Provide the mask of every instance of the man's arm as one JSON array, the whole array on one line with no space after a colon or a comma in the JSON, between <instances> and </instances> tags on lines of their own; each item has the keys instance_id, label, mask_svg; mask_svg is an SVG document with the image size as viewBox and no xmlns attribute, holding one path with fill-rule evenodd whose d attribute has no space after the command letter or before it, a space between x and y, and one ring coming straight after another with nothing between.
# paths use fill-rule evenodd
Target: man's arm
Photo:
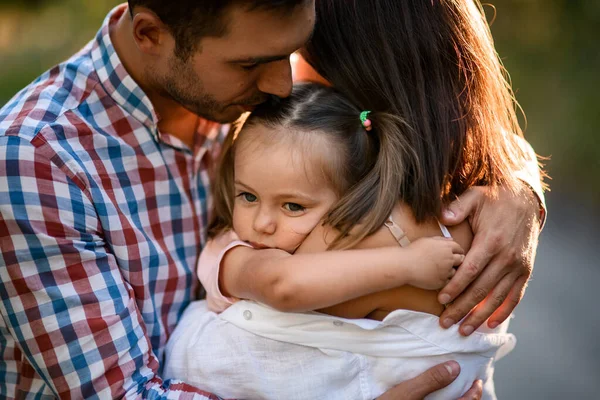
<instances>
[{"instance_id":1,"label":"man's arm","mask_svg":"<svg viewBox=\"0 0 600 400\"><path fill-rule=\"evenodd\" d=\"M532 272L540 229L546 214L540 172L536 156L529 144L522 139L518 138L520 144L528 157L522 170L517 172L517 176L524 182L522 190L517 195L501 188L497 198L491 197L485 187L475 187L470 189L457 200L450 205L443 215L442 222L448 225L454 225L468 218L475 235L472 246L463 263L447 286L441 290L438 299L443 305L453 301L440 316L440 323L445 327L449 327L470 313L461 324L460 332L465 335L470 334L489 318L488 324L492 329L507 319L523 297L527 282Z\"/></svg>"},{"instance_id":2,"label":"man's arm","mask_svg":"<svg viewBox=\"0 0 600 400\"><path fill-rule=\"evenodd\" d=\"M21 394L37 391L45 384L57 398L115 398L119 397L154 398L183 398L207 399L216 397L180 382L164 382L157 374L159 362L148 336L133 288L124 279L119 266L103 238L97 211L78 177L50 161L28 142L20 138L2 136L0 140L0 271L1 315L2 365L15 368L4 375L14 377L15 381L0 385L0 390L16 387Z\"/></svg>"}]
</instances>

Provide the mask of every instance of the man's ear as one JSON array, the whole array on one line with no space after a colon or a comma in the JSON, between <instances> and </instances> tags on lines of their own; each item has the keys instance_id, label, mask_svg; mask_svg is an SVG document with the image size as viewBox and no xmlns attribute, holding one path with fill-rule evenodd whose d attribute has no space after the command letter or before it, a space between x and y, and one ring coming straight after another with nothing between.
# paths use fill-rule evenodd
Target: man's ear
<instances>
[{"instance_id":1,"label":"man's ear","mask_svg":"<svg viewBox=\"0 0 600 400\"><path fill-rule=\"evenodd\" d=\"M162 53L166 44L173 39L168 29L158 16L154 12L142 7L136 7L133 17L132 25L133 27L133 37L136 44L141 52L151 55L158 55Z\"/></svg>"}]
</instances>

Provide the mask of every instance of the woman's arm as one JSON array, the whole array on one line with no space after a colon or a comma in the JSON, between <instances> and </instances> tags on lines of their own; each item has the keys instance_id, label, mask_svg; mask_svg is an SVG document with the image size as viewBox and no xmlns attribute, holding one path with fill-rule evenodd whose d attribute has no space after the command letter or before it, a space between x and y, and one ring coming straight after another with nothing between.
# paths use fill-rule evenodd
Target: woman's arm
<instances>
[{"instance_id":1,"label":"woman's arm","mask_svg":"<svg viewBox=\"0 0 600 400\"><path fill-rule=\"evenodd\" d=\"M465 220L469 221L475 234L474 245L468 253L464 263L450 283L440 292L439 299L442 304L454 300L440 318L443 327L447 328L461 320L460 334L469 335L487 320L489 328L494 328L508 318L523 296L529 278L532 272L540 229L538 201L527 186L517 196L501 187L497 196L490 196L486 187L472 187L449 206L452 214L443 219L449 225Z\"/></svg>"},{"instance_id":2,"label":"woman's arm","mask_svg":"<svg viewBox=\"0 0 600 400\"><path fill-rule=\"evenodd\" d=\"M253 300L269 305L281 311L307 311L326 307L368 294L408 284L432 289L442 287L453 273L453 266L461 264L463 250L455 241L440 238L430 238L409 248L391 247L372 249L337 251L291 255L284 251L273 249L260 250L244 247L236 247L228 251L221 262L219 285L224 295Z\"/></svg>"}]
</instances>

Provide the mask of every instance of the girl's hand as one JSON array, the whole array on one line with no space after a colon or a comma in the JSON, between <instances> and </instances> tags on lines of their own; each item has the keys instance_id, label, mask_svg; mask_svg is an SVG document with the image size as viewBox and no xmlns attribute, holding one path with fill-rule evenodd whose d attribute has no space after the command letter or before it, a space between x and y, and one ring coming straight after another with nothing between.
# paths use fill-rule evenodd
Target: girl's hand
<instances>
[{"instance_id":1,"label":"girl's hand","mask_svg":"<svg viewBox=\"0 0 600 400\"><path fill-rule=\"evenodd\" d=\"M413 286L430 290L435 290L444 287L449 280L453 277L456 271L454 267L460 265L464 259L464 251L461 246L452 239L441 237L429 237L425 238L421 238L410 244L407 249L411 251L411 256L412 264L409 270L410 275L408 283Z\"/></svg>"}]
</instances>

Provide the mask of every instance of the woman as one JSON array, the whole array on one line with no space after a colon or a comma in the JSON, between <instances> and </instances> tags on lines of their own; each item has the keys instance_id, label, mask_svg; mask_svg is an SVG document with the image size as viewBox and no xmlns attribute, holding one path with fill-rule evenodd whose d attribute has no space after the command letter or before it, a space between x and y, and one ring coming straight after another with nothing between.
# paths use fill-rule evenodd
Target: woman
<instances>
[{"instance_id":1,"label":"woman","mask_svg":"<svg viewBox=\"0 0 600 400\"><path fill-rule=\"evenodd\" d=\"M450 304L440 317L441 325L446 328L461 320L461 334L468 335L490 317L488 324L493 329L506 319L521 299L531 270L539 232L537 218L544 219L546 211L538 209L538 200L544 204L536 155L524 140L514 111L516 103L493 45L493 41L480 4L469 0L432 2L380 0L370 2L334 0L323 0L316 3L318 19L312 38L301 53L309 64L300 58L295 73L295 79L330 83L356 104L397 113L421 134L421 140L413 143L419 154L430 154L419 167L428 174L415 178L399 197L411 208L406 209L399 224L409 232L426 219L437 216L447 225L454 225L469 217L476 237L474 247L467 254L464 265L437 298L441 304ZM416 293L417 297L431 299L431 308L440 307L432 294ZM490 185L497 195L490 198L487 188L479 185ZM487 163L493 165L492 173L482 173ZM464 143L454 140L465 132ZM518 257L513 254L515 248L524 251ZM481 158L486 151L494 157ZM430 228L435 230L435 223L429 221ZM451 214L441 213L442 209L449 210ZM432 145L435 152L426 153ZM477 309L464 318L477 305Z\"/></svg>"}]
</instances>

